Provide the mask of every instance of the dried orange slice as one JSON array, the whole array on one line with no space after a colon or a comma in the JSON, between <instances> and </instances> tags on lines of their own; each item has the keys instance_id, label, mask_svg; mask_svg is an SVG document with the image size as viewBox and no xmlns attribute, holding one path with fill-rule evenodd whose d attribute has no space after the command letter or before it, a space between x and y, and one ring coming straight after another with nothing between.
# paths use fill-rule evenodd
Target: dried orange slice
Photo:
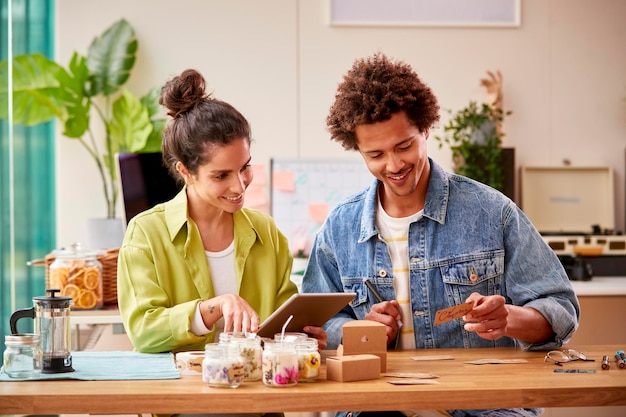
<instances>
[{"instance_id":1,"label":"dried orange slice","mask_svg":"<svg viewBox=\"0 0 626 417\"><path fill-rule=\"evenodd\" d=\"M77 304L81 291L79 287L77 285L73 284L67 284L66 286L62 288L61 294L65 296L71 297L75 305L76 304Z\"/></svg>"},{"instance_id":2,"label":"dried orange slice","mask_svg":"<svg viewBox=\"0 0 626 417\"><path fill-rule=\"evenodd\" d=\"M100 276L98 268L86 268L85 270L84 283L84 287L89 290L96 290L100 285Z\"/></svg>"},{"instance_id":3,"label":"dried orange slice","mask_svg":"<svg viewBox=\"0 0 626 417\"><path fill-rule=\"evenodd\" d=\"M68 283L69 284L73 284L83 288L84 284L84 279L85 271L82 267L81 269L76 269L72 271L67 281Z\"/></svg>"},{"instance_id":4,"label":"dried orange slice","mask_svg":"<svg viewBox=\"0 0 626 417\"><path fill-rule=\"evenodd\" d=\"M49 286L51 288L56 288L60 289L64 287L67 283L67 279L69 274L67 269L50 269Z\"/></svg>"},{"instance_id":5,"label":"dried orange slice","mask_svg":"<svg viewBox=\"0 0 626 417\"><path fill-rule=\"evenodd\" d=\"M79 308L86 309L90 309L95 307L97 302L97 295L93 291L87 290L81 293L77 302L76 305Z\"/></svg>"},{"instance_id":6,"label":"dried orange slice","mask_svg":"<svg viewBox=\"0 0 626 417\"><path fill-rule=\"evenodd\" d=\"M82 267L81 269L74 269L70 272L70 276L67 280L68 283L73 284L80 286L84 284L83 283L85 275L85 271Z\"/></svg>"}]
</instances>

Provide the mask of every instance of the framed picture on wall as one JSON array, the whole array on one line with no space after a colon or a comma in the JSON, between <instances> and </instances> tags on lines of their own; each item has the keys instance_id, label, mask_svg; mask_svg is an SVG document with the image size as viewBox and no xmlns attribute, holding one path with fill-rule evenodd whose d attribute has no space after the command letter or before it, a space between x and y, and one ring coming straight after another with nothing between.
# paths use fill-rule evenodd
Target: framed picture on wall
<instances>
[{"instance_id":1,"label":"framed picture on wall","mask_svg":"<svg viewBox=\"0 0 626 417\"><path fill-rule=\"evenodd\" d=\"M329 0L330 26L375 26L436 27L519 27L521 23L521 0Z\"/></svg>"}]
</instances>

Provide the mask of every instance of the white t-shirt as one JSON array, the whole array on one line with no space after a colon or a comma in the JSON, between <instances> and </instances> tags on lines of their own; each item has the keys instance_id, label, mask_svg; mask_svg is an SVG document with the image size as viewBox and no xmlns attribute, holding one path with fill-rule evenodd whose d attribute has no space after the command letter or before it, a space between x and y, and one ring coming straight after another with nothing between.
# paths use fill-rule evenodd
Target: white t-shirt
<instances>
[{"instance_id":1,"label":"white t-shirt","mask_svg":"<svg viewBox=\"0 0 626 417\"><path fill-rule=\"evenodd\" d=\"M403 325L400 331L400 336L398 340L398 348L403 349L415 349L415 338L412 317L412 310L410 288L410 278L408 248L408 233L410 224L422 218L423 214L423 210L409 216L400 218L391 217L385 212L379 198L376 219L377 226L383 238L387 244L392 264L394 279L394 287L396 295L396 299L400 306L400 311Z\"/></svg>"},{"instance_id":2,"label":"white t-shirt","mask_svg":"<svg viewBox=\"0 0 626 417\"><path fill-rule=\"evenodd\" d=\"M234 247L234 239L229 246L222 251L216 252L205 251L207 258L212 280L215 296L226 294L238 294L239 290L235 270ZM205 326L200 313L200 303L198 303L194 317L191 324L191 331L195 334L199 336L205 335L212 331ZM221 318L214 324L217 331L216 336L223 331L224 325L223 319Z\"/></svg>"}]
</instances>

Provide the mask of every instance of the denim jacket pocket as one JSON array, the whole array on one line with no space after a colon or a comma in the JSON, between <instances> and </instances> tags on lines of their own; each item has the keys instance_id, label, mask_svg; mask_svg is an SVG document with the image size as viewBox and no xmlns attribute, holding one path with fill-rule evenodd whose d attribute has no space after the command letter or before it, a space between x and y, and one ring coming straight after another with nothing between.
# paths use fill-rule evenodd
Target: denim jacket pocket
<instances>
[{"instance_id":1,"label":"denim jacket pocket","mask_svg":"<svg viewBox=\"0 0 626 417\"><path fill-rule=\"evenodd\" d=\"M366 303L367 301L367 288L363 282L363 278L351 277L342 277L341 279L344 292L352 292L356 293L355 298L351 301L350 301L349 305L354 308Z\"/></svg>"},{"instance_id":2,"label":"denim jacket pocket","mask_svg":"<svg viewBox=\"0 0 626 417\"><path fill-rule=\"evenodd\" d=\"M341 277L343 292L352 292L356 293L355 298L348 304L352 307L358 319L364 319L365 315L369 312L373 304L380 302L374 298L363 281L370 278L383 297L390 297L388 299L394 299L395 297L393 283L393 277L387 276L383 278L377 277L373 278L367 277Z\"/></svg>"},{"instance_id":3,"label":"denim jacket pocket","mask_svg":"<svg viewBox=\"0 0 626 417\"><path fill-rule=\"evenodd\" d=\"M500 294L500 289L502 277L504 270L504 250L486 252L451 259L441 265L440 268L447 295L452 298L453 304L459 304L464 302L468 298L471 293L475 292L485 295L493 295Z\"/></svg>"}]
</instances>

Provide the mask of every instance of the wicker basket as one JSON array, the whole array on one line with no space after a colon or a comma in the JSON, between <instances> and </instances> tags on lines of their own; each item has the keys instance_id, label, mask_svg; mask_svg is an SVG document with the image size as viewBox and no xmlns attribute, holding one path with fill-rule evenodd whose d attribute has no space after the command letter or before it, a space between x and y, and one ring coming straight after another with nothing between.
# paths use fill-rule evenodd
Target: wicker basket
<instances>
[{"instance_id":1,"label":"wicker basket","mask_svg":"<svg viewBox=\"0 0 626 417\"><path fill-rule=\"evenodd\" d=\"M117 263L119 251L119 247L112 249L108 249L105 254L97 256L98 260L102 265L103 301L104 305L117 305ZM33 266L40 265L45 265L46 269L45 276L46 288L49 287L50 266L55 259L54 253L49 253L43 260L33 261L28 264Z\"/></svg>"}]
</instances>

